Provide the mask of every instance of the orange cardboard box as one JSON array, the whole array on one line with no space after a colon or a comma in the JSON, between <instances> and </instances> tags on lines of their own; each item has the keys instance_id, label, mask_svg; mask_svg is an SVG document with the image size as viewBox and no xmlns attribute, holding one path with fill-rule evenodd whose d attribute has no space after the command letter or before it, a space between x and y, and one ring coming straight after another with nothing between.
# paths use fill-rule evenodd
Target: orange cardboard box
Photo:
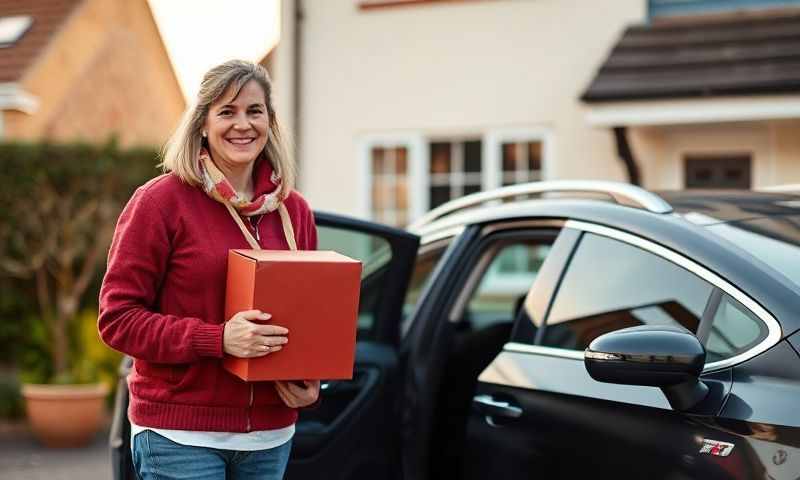
<instances>
[{"instance_id":1,"label":"orange cardboard box","mask_svg":"<svg viewBox=\"0 0 800 480\"><path fill-rule=\"evenodd\" d=\"M226 369L246 381L321 379L351 379L353 372L361 271L361 262L332 251L300 251L230 250L228 258L225 319L229 319L239 311L257 309L273 315L267 323L287 327L289 342L279 351L259 358L245 359L224 355L223 364Z\"/></svg>"}]
</instances>

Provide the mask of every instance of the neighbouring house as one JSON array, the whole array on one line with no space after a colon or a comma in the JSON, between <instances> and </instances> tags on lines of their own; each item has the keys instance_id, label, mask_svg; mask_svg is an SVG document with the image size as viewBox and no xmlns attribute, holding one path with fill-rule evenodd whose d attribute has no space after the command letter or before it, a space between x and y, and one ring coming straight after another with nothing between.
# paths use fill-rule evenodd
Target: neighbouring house
<instances>
[{"instance_id":1,"label":"neighbouring house","mask_svg":"<svg viewBox=\"0 0 800 480\"><path fill-rule=\"evenodd\" d=\"M115 135L122 146L140 145L156 146L163 143L176 125L185 107L185 100L146 0L2 0L0 4L0 140L38 140L103 142Z\"/></svg>"},{"instance_id":2,"label":"neighbouring house","mask_svg":"<svg viewBox=\"0 0 800 480\"><path fill-rule=\"evenodd\" d=\"M693 187L756 187L800 181L800 19L800 0L616 0L602 3L577 0L282 0L281 42L265 61L275 77L278 111L295 133L301 176L300 187L315 206L401 226L449 199L499 186L540 179L599 179L629 181L653 189Z\"/></svg>"},{"instance_id":3,"label":"neighbouring house","mask_svg":"<svg viewBox=\"0 0 800 480\"><path fill-rule=\"evenodd\" d=\"M628 139L629 152L626 159L631 178L653 188L753 188L776 184L800 182L800 2L769 0L697 0L693 1L650 0L650 22L630 25L614 44L582 97L590 108L587 118L589 125L612 129L621 143Z\"/></svg>"}]
</instances>

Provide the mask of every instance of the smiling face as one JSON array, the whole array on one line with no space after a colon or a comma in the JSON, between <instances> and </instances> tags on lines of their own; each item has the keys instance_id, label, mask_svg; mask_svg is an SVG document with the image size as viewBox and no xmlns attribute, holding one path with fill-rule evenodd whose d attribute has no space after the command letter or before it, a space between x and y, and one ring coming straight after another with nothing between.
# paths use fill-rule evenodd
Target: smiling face
<instances>
[{"instance_id":1,"label":"smiling face","mask_svg":"<svg viewBox=\"0 0 800 480\"><path fill-rule=\"evenodd\" d=\"M205 123L205 129L212 159L223 170L232 171L251 166L264 149L268 139L269 116L267 112L265 91L256 81L252 80L246 83L235 97L234 85L230 86L220 98L210 106Z\"/></svg>"}]
</instances>

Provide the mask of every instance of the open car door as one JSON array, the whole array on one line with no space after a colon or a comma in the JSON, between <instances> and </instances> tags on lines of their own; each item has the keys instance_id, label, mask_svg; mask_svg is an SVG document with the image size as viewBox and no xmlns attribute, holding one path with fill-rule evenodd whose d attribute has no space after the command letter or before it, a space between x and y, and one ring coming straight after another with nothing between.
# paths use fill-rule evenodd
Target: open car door
<instances>
[{"instance_id":1,"label":"open car door","mask_svg":"<svg viewBox=\"0 0 800 480\"><path fill-rule=\"evenodd\" d=\"M301 410L286 478L292 480L319 479L321 475L327 479L392 478L399 473L399 406L403 383L398 361L398 337L403 305L419 244L419 237L402 230L338 215L315 212L320 250L333 250L361 261L363 265L354 374L352 380L322 382L322 401L318 409ZM130 426L127 418L128 392L126 380L132 361L126 357L121 366L110 439L114 480L135 479L131 461L130 444Z\"/></svg>"}]
</instances>

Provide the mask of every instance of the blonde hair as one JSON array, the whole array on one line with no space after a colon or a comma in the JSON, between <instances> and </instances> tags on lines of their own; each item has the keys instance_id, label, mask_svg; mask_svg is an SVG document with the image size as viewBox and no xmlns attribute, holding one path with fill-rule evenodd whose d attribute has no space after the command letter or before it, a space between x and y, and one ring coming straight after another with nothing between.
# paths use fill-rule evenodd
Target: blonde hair
<instances>
[{"instance_id":1,"label":"blonde hair","mask_svg":"<svg viewBox=\"0 0 800 480\"><path fill-rule=\"evenodd\" d=\"M188 184L196 186L202 184L201 175L196 161L204 141L202 134L210 106L222 97L230 86L234 86L234 98L246 83L252 80L256 81L264 90L269 124L269 137L263 152L265 158L281 178L279 198L285 199L294 187L296 178L295 163L289 152L286 135L280 126L275 111L272 96L272 85L267 71L260 65L251 62L239 60L231 60L210 69L204 76L194 105L186 111L179 125L164 147L161 166L165 172L172 172Z\"/></svg>"}]
</instances>

